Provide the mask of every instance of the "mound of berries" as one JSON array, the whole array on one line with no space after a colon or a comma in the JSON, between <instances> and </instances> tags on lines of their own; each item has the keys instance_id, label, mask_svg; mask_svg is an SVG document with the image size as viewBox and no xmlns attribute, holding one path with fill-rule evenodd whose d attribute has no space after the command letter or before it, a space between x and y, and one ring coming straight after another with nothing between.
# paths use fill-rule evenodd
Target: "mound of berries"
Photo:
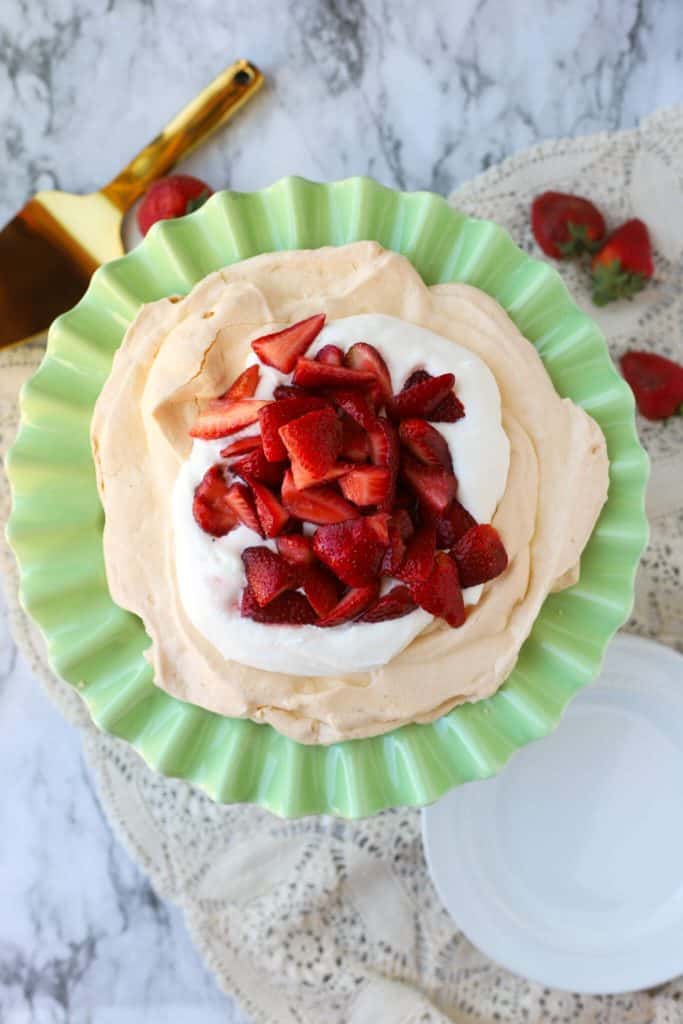
<instances>
[{"instance_id":1,"label":"mound of berries","mask_svg":"<svg viewBox=\"0 0 683 1024\"><path fill-rule=\"evenodd\" d=\"M276 388L272 400L255 399L260 377L257 363L243 372L224 395L208 403L190 430L192 437L208 440L225 439L220 462L210 468L196 489L193 504L194 519L207 534L220 538L240 524L277 546L256 543L241 552L247 584L241 596L241 615L262 623L331 627L355 620L372 624L405 616L419 606L457 628L466 620L462 589L492 580L507 568L507 554L494 527L478 524L457 499L458 487L447 442L433 423L458 421L466 412L455 393L452 373L434 376L419 368L395 395L385 360L373 346L360 341L344 353L334 345L325 345L313 359L306 355L324 325L325 316L318 315L251 342L260 362L292 377Z\"/></svg>"}]
</instances>

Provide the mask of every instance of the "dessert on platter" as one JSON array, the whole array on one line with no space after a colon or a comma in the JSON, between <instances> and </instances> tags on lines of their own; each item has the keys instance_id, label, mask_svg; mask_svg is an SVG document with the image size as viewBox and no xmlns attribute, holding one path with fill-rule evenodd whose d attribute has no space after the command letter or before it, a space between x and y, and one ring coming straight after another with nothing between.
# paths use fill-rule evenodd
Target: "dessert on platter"
<instances>
[{"instance_id":1,"label":"dessert on platter","mask_svg":"<svg viewBox=\"0 0 683 1024\"><path fill-rule=\"evenodd\" d=\"M608 466L604 437L595 422L575 404L557 394L536 352L496 301L467 284L425 285L408 260L369 241L344 246L263 254L207 276L184 299L162 299L143 308L129 329L95 408L91 436L105 521L104 548L109 588L116 603L141 616L152 642L149 652L157 685L180 698L224 715L266 722L301 743L325 743L380 734L409 722L430 722L459 703L486 698L505 681L547 595L578 580L580 556L607 496Z\"/></svg>"}]
</instances>

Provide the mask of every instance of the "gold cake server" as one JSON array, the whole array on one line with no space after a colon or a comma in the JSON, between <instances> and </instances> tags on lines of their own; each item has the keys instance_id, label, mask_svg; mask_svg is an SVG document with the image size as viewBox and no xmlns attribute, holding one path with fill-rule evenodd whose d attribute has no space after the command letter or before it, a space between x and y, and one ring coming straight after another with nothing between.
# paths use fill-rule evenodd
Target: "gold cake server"
<instances>
[{"instance_id":1,"label":"gold cake server","mask_svg":"<svg viewBox=\"0 0 683 1024\"><path fill-rule=\"evenodd\" d=\"M264 79L257 67L245 60L239 60L222 72L163 129L112 181L97 192L81 196L59 191L43 191L36 194L0 232L0 348L28 340L47 329L54 318L74 305L85 292L92 272L102 263L122 255L121 225L124 214L156 178L164 175L232 116L262 86Z\"/></svg>"}]
</instances>

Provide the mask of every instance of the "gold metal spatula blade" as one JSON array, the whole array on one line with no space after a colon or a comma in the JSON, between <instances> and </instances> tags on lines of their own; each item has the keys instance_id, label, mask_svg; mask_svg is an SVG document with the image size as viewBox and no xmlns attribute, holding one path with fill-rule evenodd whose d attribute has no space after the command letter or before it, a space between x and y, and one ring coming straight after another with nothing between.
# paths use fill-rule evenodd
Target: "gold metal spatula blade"
<instances>
[{"instance_id":1,"label":"gold metal spatula blade","mask_svg":"<svg viewBox=\"0 0 683 1024\"><path fill-rule=\"evenodd\" d=\"M98 192L83 196L56 191L39 192L0 232L0 348L30 339L48 328L54 318L74 305L85 292L91 275L98 265L123 254L121 224L124 212L141 196L155 179L165 174L232 116L263 84L263 75L253 64L241 59L230 66L180 112L111 182Z\"/></svg>"}]
</instances>

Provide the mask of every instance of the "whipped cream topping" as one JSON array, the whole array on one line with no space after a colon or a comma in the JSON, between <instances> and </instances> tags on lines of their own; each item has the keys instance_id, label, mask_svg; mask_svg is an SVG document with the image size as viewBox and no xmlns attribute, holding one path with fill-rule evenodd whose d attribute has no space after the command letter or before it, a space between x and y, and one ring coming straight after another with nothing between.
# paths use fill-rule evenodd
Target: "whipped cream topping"
<instances>
[{"instance_id":1,"label":"whipped cream topping","mask_svg":"<svg viewBox=\"0 0 683 1024\"><path fill-rule=\"evenodd\" d=\"M220 539L202 532L192 515L193 492L208 468L220 460L219 452L227 440L209 442L197 439L175 481L172 512L178 592L185 611L193 626L226 658L254 668L303 676L328 676L365 671L388 663L431 623L433 616L419 608L402 618L378 623L349 623L326 629L310 626L266 625L241 616L239 602L246 580L240 553L249 546L266 545L275 551L277 546L242 525ZM459 484L458 498L479 522L490 522L506 488L511 447L501 421L501 398L495 378L484 362L470 350L421 327L391 316L366 314L338 319L325 327L307 353L311 357L326 344L335 344L344 351L360 340L372 344L384 357L397 393L412 371L422 367L434 376L452 371L456 378L456 392L467 412L457 423L433 423L448 443ZM291 377L263 365L256 397L270 399L276 386ZM468 588L463 594L467 605L477 604L483 587ZM258 425L252 425L229 440L257 432ZM259 362L254 354L247 363Z\"/></svg>"}]
</instances>

